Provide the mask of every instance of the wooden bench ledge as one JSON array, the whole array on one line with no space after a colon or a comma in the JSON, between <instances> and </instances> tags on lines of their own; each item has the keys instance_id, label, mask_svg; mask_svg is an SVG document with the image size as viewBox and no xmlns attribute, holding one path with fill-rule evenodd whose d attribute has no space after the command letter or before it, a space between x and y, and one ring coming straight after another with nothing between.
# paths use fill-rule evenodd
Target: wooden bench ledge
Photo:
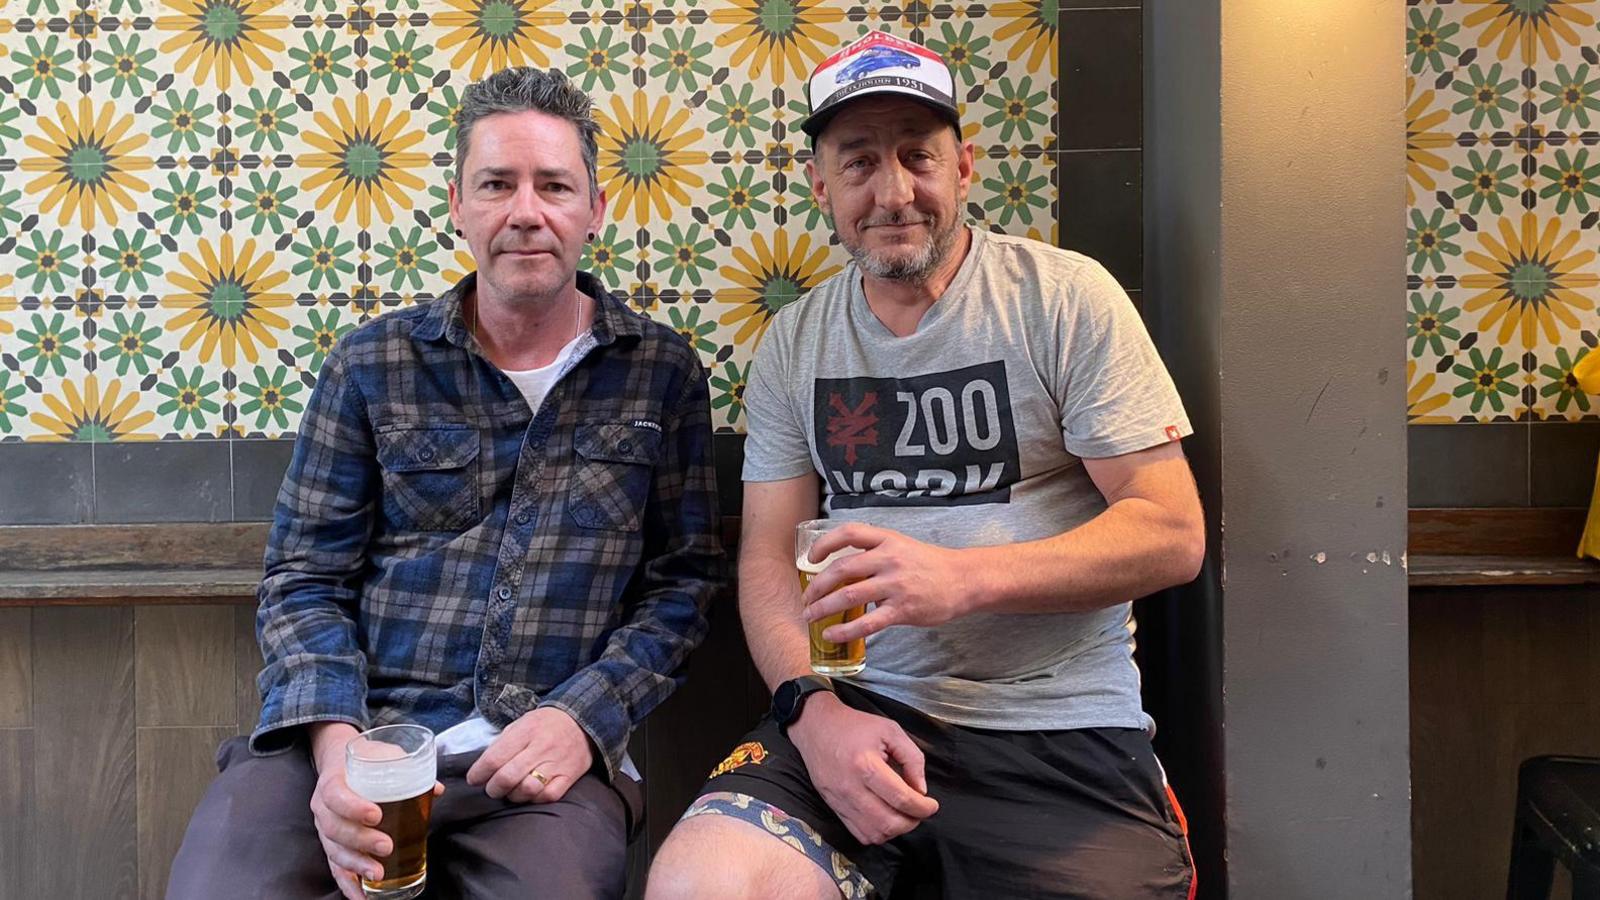
<instances>
[{"instance_id":1,"label":"wooden bench ledge","mask_svg":"<svg viewBox=\"0 0 1600 900\"><path fill-rule=\"evenodd\" d=\"M1408 581L1412 586L1553 585L1600 584L1600 561L1577 558L1575 552L1588 513L1585 507L1558 508L1429 508L1409 510Z\"/></svg>"},{"instance_id":2,"label":"wooden bench ledge","mask_svg":"<svg viewBox=\"0 0 1600 900\"><path fill-rule=\"evenodd\" d=\"M171 524L0 527L0 606L150 603L254 603L261 565L268 527L267 523Z\"/></svg>"},{"instance_id":3,"label":"wooden bench ledge","mask_svg":"<svg viewBox=\"0 0 1600 900\"><path fill-rule=\"evenodd\" d=\"M56 526L0 526L0 606L254 603L261 570L269 523L163 524ZM723 516L723 540L731 554L738 543L739 517Z\"/></svg>"},{"instance_id":4,"label":"wooden bench ledge","mask_svg":"<svg viewBox=\"0 0 1600 900\"><path fill-rule=\"evenodd\" d=\"M1408 583L1420 587L1488 585L1559 585L1600 584L1600 562L1572 557L1567 558L1478 555L1417 555L1408 558Z\"/></svg>"}]
</instances>

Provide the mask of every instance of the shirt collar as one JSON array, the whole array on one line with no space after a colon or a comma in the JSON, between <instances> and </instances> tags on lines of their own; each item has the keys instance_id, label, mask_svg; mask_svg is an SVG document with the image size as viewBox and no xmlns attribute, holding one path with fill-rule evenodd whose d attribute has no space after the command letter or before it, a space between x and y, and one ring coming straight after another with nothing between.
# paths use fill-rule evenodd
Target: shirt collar
<instances>
[{"instance_id":1,"label":"shirt collar","mask_svg":"<svg viewBox=\"0 0 1600 900\"><path fill-rule=\"evenodd\" d=\"M475 288L477 275L470 272L430 304L424 317L412 333L417 339L431 341L444 339L457 346L466 347L472 342L465 319L462 305L464 297ZM589 273L578 271L577 288L597 301L598 313L590 327L598 344L607 346L619 338L642 338L644 329L641 317L629 309L623 301L605 289L600 281Z\"/></svg>"}]
</instances>

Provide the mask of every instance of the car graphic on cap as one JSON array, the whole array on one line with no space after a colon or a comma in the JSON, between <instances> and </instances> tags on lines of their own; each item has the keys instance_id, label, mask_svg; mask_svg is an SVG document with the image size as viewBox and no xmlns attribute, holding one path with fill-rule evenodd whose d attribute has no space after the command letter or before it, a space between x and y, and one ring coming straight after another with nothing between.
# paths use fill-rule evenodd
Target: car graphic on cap
<instances>
[{"instance_id":1,"label":"car graphic on cap","mask_svg":"<svg viewBox=\"0 0 1600 900\"><path fill-rule=\"evenodd\" d=\"M917 68L920 64L919 58L911 53L887 47L873 47L862 52L859 57L842 67L835 76L836 82L840 84L851 83L873 72L889 68Z\"/></svg>"}]
</instances>

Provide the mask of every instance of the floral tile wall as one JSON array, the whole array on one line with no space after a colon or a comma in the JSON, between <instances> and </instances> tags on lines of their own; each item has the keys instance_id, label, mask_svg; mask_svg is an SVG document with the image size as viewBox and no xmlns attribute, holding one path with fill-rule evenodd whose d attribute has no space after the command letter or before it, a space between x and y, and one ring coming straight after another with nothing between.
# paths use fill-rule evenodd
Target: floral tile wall
<instances>
[{"instance_id":1,"label":"floral tile wall","mask_svg":"<svg viewBox=\"0 0 1600 900\"><path fill-rule=\"evenodd\" d=\"M447 220L444 185L453 171L453 118L465 84L505 64L558 65L595 95L605 137L599 160L612 218L583 263L635 305L690 337L710 369L718 428L742 429L741 395L749 358L772 313L841 267L844 258L803 182L802 77L836 45L878 27L932 44L955 62L968 134L985 158L968 210L984 226L1054 241L1057 232L1057 2L1044 0L897 5L893 0L285 0L5 0L0 3L0 440L119 441L275 437L292 433L330 345L367 318L430 299L473 265ZM1418 269L1418 294L1453 293L1455 306L1473 302L1461 265L1474 257L1441 251L1442 270ZM1551 245L1572 253L1561 287L1577 291L1590 268L1564 240L1581 228L1588 201L1577 191ZM1420 108L1428 151L1416 164L1449 195L1451 182L1434 161L1449 154L1432 135L1455 127L1433 119L1438 101ZM1556 140L1575 112L1540 134L1540 163L1583 149L1581 138ZM1457 246L1476 236L1454 200L1443 217ZM1461 338L1441 338L1425 365L1462 352ZM1458 52L1440 52L1440 71L1467 77ZM1418 212L1434 215L1432 189L1419 193ZM1444 6L1445 20L1458 22L1465 7ZM1483 215L1482 234L1500 235L1498 224Z\"/></svg>"},{"instance_id":2,"label":"floral tile wall","mask_svg":"<svg viewBox=\"0 0 1600 900\"><path fill-rule=\"evenodd\" d=\"M1410 420L1415 424L1572 420L1600 417L1600 399L1579 392L1570 369L1600 343L1600 259L1600 1L1579 0L1408 0L1407 48L1408 303L1408 397Z\"/></svg>"}]
</instances>

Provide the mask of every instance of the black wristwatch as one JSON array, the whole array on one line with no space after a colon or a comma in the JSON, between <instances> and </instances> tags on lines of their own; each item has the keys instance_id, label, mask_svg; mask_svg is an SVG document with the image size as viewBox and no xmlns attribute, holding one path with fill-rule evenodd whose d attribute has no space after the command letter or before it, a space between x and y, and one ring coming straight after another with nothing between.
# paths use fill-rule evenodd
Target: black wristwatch
<instances>
[{"instance_id":1,"label":"black wristwatch","mask_svg":"<svg viewBox=\"0 0 1600 900\"><path fill-rule=\"evenodd\" d=\"M833 687L829 679L816 675L808 675L794 678L781 684L774 693L772 715L781 732L786 734L788 726L800 717L807 699L810 695L822 691L833 692Z\"/></svg>"}]
</instances>

